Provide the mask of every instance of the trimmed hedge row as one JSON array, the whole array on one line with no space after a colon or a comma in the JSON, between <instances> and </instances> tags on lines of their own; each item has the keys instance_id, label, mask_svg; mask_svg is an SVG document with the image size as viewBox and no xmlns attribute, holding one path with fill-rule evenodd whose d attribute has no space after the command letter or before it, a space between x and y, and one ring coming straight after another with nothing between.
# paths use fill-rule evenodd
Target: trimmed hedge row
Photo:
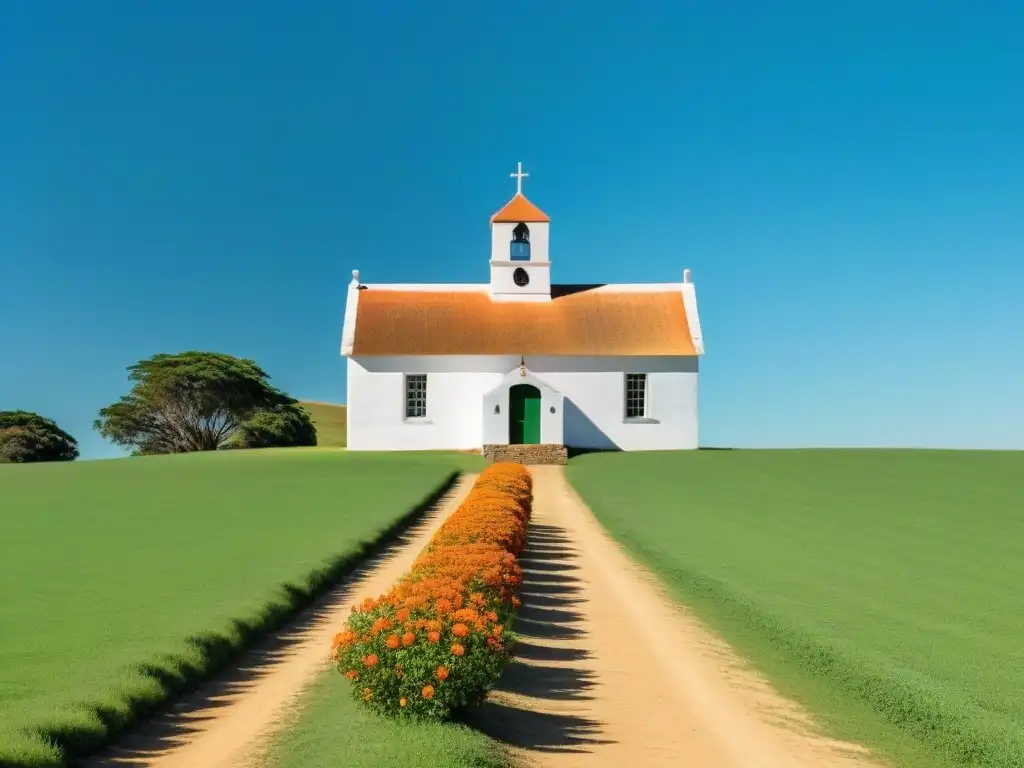
<instances>
[{"instance_id":1,"label":"trimmed hedge row","mask_svg":"<svg viewBox=\"0 0 1024 768\"><path fill-rule=\"evenodd\" d=\"M532 478L525 466L499 462L484 469L461 506L443 523L410 570L388 593L354 607L343 631L334 637L333 654L340 672L353 683L353 696L381 714L437 720L447 719L454 710L481 703L510 659L511 623L520 601L515 594L523 579L517 558L524 548L532 500Z\"/></svg>"}]
</instances>

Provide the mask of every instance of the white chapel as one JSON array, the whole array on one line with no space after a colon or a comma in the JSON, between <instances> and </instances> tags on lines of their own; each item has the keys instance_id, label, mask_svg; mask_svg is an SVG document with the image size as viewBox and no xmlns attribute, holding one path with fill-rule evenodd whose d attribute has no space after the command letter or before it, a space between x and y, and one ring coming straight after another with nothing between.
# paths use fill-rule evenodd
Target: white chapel
<instances>
[{"instance_id":1,"label":"white chapel","mask_svg":"<svg viewBox=\"0 0 1024 768\"><path fill-rule=\"evenodd\" d=\"M531 450L542 460L564 458L567 450L678 450L698 447L698 358L704 352L695 289L687 269L681 283L565 285L553 282L548 216L522 194L522 164L516 172L517 194L491 218L490 282L463 284L366 284L356 269L348 291L340 353L347 358L348 450L480 450L494 459L529 460Z\"/></svg>"}]
</instances>

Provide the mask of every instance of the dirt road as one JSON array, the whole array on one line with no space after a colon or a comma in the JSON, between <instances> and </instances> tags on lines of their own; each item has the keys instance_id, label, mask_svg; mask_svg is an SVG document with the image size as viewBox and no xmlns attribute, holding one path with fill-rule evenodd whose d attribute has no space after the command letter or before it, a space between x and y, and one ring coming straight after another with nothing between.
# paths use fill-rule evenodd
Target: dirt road
<instances>
[{"instance_id":1,"label":"dirt road","mask_svg":"<svg viewBox=\"0 0 1024 768\"><path fill-rule=\"evenodd\" d=\"M529 547L524 557L524 604L515 626L522 640L498 687L473 721L479 728L511 746L525 764L555 768L574 766L691 766L695 768L849 768L873 765L860 747L833 742L816 734L807 718L738 660L729 648L666 597L654 579L632 561L607 535L566 482L562 467L534 467L535 500ZM173 710L144 725L111 751L87 763L88 768L141 767L166 768L249 768L257 764L264 737L280 726L299 693L328 665L327 649L356 599L381 593L406 571L437 525L456 508L475 478L465 476L441 506L389 553L321 602L307 619L248 654L239 667L177 703Z\"/></svg>"},{"instance_id":2,"label":"dirt road","mask_svg":"<svg viewBox=\"0 0 1024 768\"><path fill-rule=\"evenodd\" d=\"M607 535L567 483L562 467L534 467L535 499L529 546L525 558L524 605L514 627L524 640L516 649L517 657L477 719L478 727L513 746L525 762L540 766L691 766L695 768L847 768L871 765L864 750L815 735L807 718L740 662L724 644L666 598L649 574L631 561Z\"/></svg>"},{"instance_id":3,"label":"dirt road","mask_svg":"<svg viewBox=\"0 0 1024 768\"><path fill-rule=\"evenodd\" d=\"M110 751L84 764L88 768L109 768L129 766L156 768L252 768L265 736L277 727L297 696L329 663L330 642L349 614L352 604L363 597L380 595L407 571L438 525L458 506L476 478L465 474L433 513L402 537L384 556L375 559L339 589L327 595L302 620L247 654L236 669L177 702L171 711L144 724Z\"/></svg>"}]
</instances>

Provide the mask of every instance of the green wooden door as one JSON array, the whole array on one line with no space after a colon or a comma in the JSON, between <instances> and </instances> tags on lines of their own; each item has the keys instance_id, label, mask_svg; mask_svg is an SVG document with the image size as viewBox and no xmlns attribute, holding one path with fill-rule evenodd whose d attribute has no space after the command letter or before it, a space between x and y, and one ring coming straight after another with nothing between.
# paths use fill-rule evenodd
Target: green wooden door
<instances>
[{"instance_id":1,"label":"green wooden door","mask_svg":"<svg viewBox=\"0 0 1024 768\"><path fill-rule=\"evenodd\" d=\"M540 427L541 395L538 389L532 385L522 384L511 387L509 395L509 444L540 444Z\"/></svg>"}]
</instances>

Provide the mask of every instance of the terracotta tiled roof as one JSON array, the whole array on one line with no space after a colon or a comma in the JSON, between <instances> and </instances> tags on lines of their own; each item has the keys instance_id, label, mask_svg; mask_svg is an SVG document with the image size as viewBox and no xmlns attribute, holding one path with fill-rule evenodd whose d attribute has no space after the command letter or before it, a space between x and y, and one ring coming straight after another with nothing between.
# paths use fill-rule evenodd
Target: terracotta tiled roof
<instances>
[{"instance_id":1,"label":"terracotta tiled roof","mask_svg":"<svg viewBox=\"0 0 1024 768\"><path fill-rule=\"evenodd\" d=\"M465 355L490 354L535 355L616 355L687 356L696 354L681 290L635 292L586 289L567 292L547 302L493 301L486 291L428 291L367 288L359 290L352 355ZM559 287L553 285L553 295L558 295Z\"/></svg>"},{"instance_id":2,"label":"terracotta tiled roof","mask_svg":"<svg viewBox=\"0 0 1024 768\"><path fill-rule=\"evenodd\" d=\"M544 222L550 222L549 217L520 193L517 193L504 207L491 218L491 223L503 222L508 223L516 223L523 222L527 223Z\"/></svg>"}]
</instances>

